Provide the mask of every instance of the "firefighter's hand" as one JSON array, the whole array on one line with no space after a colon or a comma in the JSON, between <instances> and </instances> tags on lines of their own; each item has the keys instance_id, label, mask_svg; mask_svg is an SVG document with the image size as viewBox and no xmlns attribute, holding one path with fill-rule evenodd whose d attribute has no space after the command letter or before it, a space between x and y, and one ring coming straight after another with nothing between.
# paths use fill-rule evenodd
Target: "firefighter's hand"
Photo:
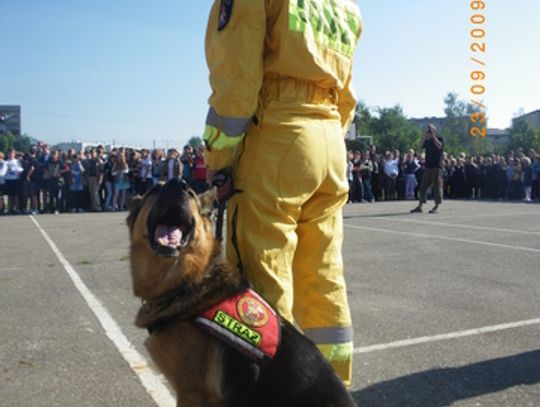
<instances>
[{"instance_id":1,"label":"firefighter's hand","mask_svg":"<svg viewBox=\"0 0 540 407\"><path fill-rule=\"evenodd\" d=\"M232 196L233 192L233 188L232 173L230 168L226 168L218 171L207 169L207 182L212 186L217 186L217 198L220 200L227 200Z\"/></svg>"}]
</instances>

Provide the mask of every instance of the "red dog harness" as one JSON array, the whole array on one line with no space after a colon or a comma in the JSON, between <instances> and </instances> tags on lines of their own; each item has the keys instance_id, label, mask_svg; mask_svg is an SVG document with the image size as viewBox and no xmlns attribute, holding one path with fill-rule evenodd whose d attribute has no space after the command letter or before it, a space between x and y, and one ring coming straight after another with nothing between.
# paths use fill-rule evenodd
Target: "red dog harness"
<instances>
[{"instance_id":1,"label":"red dog harness","mask_svg":"<svg viewBox=\"0 0 540 407\"><path fill-rule=\"evenodd\" d=\"M276 312L256 293L249 289L216 305L199 315L195 320L196 324L211 334L217 337L252 359L259 362L268 362L275 356L280 342L280 327Z\"/></svg>"}]
</instances>

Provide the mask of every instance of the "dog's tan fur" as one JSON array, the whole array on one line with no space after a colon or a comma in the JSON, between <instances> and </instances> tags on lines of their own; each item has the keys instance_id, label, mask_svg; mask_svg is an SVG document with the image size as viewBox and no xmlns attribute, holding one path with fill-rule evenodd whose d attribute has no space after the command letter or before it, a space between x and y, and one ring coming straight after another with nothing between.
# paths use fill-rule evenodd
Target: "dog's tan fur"
<instances>
[{"instance_id":1,"label":"dog's tan fur","mask_svg":"<svg viewBox=\"0 0 540 407\"><path fill-rule=\"evenodd\" d=\"M190 208L195 217L195 230L189 246L185 248L182 256L170 258L157 257L150 246L147 234L147 219L150 210L157 196L151 194L135 200L133 204L135 208L128 218L131 240L130 256L134 294L145 301L151 301L190 281L195 282L201 281L212 256L219 250L219 246L213 237L213 226L208 213L215 195L212 191L200 197L192 197L189 202ZM187 406L223 406L222 381L222 347L217 344L216 340L197 328L190 322L178 321L148 337L145 345L153 360L178 394L178 405ZM233 279L239 278L230 270L222 270Z\"/></svg>"}]
</instances>

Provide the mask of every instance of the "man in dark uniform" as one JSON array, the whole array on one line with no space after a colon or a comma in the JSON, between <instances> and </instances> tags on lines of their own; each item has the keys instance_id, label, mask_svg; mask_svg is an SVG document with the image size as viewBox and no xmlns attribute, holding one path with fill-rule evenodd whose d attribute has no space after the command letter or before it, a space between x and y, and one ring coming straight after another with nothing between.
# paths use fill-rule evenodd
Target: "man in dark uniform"
<instances>
[{"instance_id":1,"label":"man in dark uniform","mask_svg":"<svg viewBox=\"0 0 540 407\"><path fill-rule=\"evenodd\" d=\"M422 148L425 149L426 156L425 163L425 171L423 175L419 193L419 203L417 207L411 210L411 213L422 212L422 205L427 202L426 197L427 189L433 185L435 205L428 213L437 213L438 208L442 201L442 180L443 158L444 140L442 136L438 135L434 125L429 124L426 129L422 142Z\"/></svg>"}]
</instances>

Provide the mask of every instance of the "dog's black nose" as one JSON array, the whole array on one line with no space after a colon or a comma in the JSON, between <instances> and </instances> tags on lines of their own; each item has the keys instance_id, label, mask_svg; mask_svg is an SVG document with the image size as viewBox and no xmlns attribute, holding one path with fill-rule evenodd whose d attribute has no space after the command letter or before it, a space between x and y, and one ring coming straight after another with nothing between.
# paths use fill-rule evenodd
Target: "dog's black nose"
<instances>
[{"instance_id":1,"label":"dog's black nose","mask_svg":"<svg viewBox=\"0 0 540 407\"><path fill-rule=\"evenodd\" d=\"M182 191L186 191L188 188L189 187L185 180L173 178L167 182L166 187L180 188Z\"/></svg>"}]
</instances>

